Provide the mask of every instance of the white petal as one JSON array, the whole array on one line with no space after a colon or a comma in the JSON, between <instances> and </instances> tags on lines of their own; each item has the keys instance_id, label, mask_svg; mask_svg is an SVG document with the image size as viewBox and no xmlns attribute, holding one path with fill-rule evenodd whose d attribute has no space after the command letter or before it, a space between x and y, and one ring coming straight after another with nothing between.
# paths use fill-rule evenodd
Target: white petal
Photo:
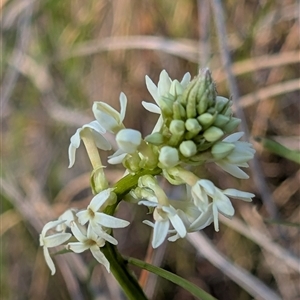
<instances>
[{"instance_id":1,"label":"white petal","mask_svg":"<svg viewBox=\"0 0 300 300\"><path fill-rule=\"evenodd\" d=\"M71 230L73 234L77 240L83 243L87 240L87 238L81 231L75 222L74 221L70 223L71 229Z\"/></svg>"},{"instance_id":2,"label":"white petal","mask_svg":"<svg viewBox=\"0 0 300 300\"><path fill-rule=\"evenodd\" d=\"M124 121L127 105L127 99L126 95L122 92L121 91L119 99L120 101L120 121L123 122L123 119Z\"/></svg>"},{"instance_id":3,"label":"white petal","mask_svg":"<svg viewBox=\"0 0 300 300\"><path fill-rule=\"evenodd\" d=\"M81 253L85 251L90 248L88 244L83 243L79 242L72 242L67 245L67 249L69 249L76 253Z\"/></svg>"},{"instance_id":4,"label":"white petal","mask_svg":"<svg viewBox=\"0 0 300 300\"><path fill-rule=\"evenodd\" d=\"M150 78L150 77L146 75L145 78L147 88L149 92L155 101L157 103L159 99L158 91L157 87Z\"/></svg>"},{"instance_id":5,"label":"white petal","mask_svg":"<svg viewBox=\"0 0 300 300\"><path fill-rule=\"evenodd\" d=\"M161 114L161 110L160 107L153 103L142 101L142 104L144 108L148 111L153 112L151 113Z\"/></svg>"},{"instance_id":6,"label":"white petal","mask_svg":"<svg viewBox=\"0 0 300 300\"><path fill-rule=\"evenodd\" d=\"M225 195L229 196L230 197L243 200L247 202L251 202L252 200L251 198L255 196L254 194L247 192L240 191L235 189L227 189L223 191Z\"/></svg>"},{"instance_id":7,"label":"white petal","mask_svg":"<svg viewBox=\"0 0 300 300\"><path fill-rule=\"evenodd\" d=\"M219 226L218 215L218 211L217 206L213 204L213 211L214 227L215 231L218 232L219 230Z\"/></svg>"},{"instance_id":8,"label":"white petal","mask_svg":"<svg viewBox=\"0 0 300 300\"><path fill-rule=\"evenodd\" d=\"M43 252L45 260L48 266L51 271L51 275L54 275L56 271L55 266L52 259L50 255L47 247L43 247Z\"/></svg>"},{"instance_id":9,"label":"white petal","mask_svg":"<svg viewBox=\"0 0 300 300\"><path fill-rule=\"evenodd\" d=\"M245 172L241 170L238 166L226 163L222 161L220 161L214 162L225 171L232 175L233 176L242 179L248 179L249 177Z\"/></svg>"},{"instance_id":10,"label":"white petal","mask_svg":"<svg viewBox=\"0 0 300 300\"><path fill-rule=\"evenodd\" d=\"M88 210L82 210L84 211L79 211L76 215L78 218L79 223L82 225L86 224L91 218L90 213L89 215Z\"/></svg>"},{"instance_id":11,"label":"white petal","mask_svg":"<svg viewBox=\"0 0 300 300\"><path fill-rule=\"evenodd\" d=\"M177 241L180 237L178 233L177 233L174 235L169 237L168 240L168 241L173 242Z\"/></svg>"},{"instance_id":12,"label":"white petal","mask_svg":"<svg viewBox=\"0 0 300 300\"><path fill-rule=\"evenodd\" d=\"M60 233L56 234L53 235L49 236L48 236L44 238L44 245L47 247L55 247L62 244L68 240L72 235L69 233Z\"/></svg>"},{"instance_id":13,"label":"white petal","mask_svg":"<svg viewBox=\"0 0 300 300\"><path fill-rule=\"evenodd\" d=\"M56 227L57 226L65 222L64 220L54 220L56 221L51 221L45 224L42 230L41 235L43 237L45 237L46 234L48 230L49 230Z\"/></svg>"},{"instance_id":14,"label":"white petal","mask_svg":"<svg viewBox=\"0 0 300 300\"><path fill-rule=\"evenodd\" d=\"M212 203L211 203L208 208L205 212L200 214L200 215L190 226L188 231L198 231L208 226L212 223L213 219Z\"/></svg>"},{"instance_id":15,"label":"white petal","mask_svg":"<svg viewBox=\"0 0 300 300\"><path fill-rule=\"evenodd\" d=\"M76 153L76 147L75 147L71 144L70 143L68 151L69 163L68 168L70 168L74 165L75 161Z\"/></svg>"},{"instance_id":16,"label":"white petal","mask_svg":"<svg viewBox=\"0 0 300 300\"><path fill-rule=\"evenodd\" d=\"M165 94L169 93L169 92L171 85L171 80L166 70L162 70L162 72L160 73L158 85L158 93L160 96L164 96Z\"/></svg>"},{"instance_id":17,"label":"white petal","mask_svg":"<svg viewBox=\"0 0 300 300\"><path fill-rule=\"evenodd\" d=\"M180 82L184 89L186 88L186 87L189 83L191 78L191 74L188 72L186 73L185 74L182 79L181 82Z\"/></svg>"},{"instance_id":18,"label":"white petal","mask_svg":"<svg viewBox=\"0 0 300 300\"><path fill-rule=\"evenodd\" d=\"M101 125L98 121L94 120L96 121L93 121L89 123L82 126L82 129L86 129L87 128L92 129L97 132L101 134L105 133L106 131L104 127L102 126Z\"/></svg>"},{"instance_id":19,"label":"white petal","mask_svg":"<svg viewBox=\"0 0 300 300\"><path fill-rule=\"evenodd\" d=\"M105 137L98 133L94 131L92 131L92 133L93 139L97 147L98 148L107 151L107 150L111 150L112 146L110 144L106 139Z\"/></svg>"},{"instance_id":20,"label":"white petal","mask_svg":"<svg viewBox=\"0 0 300 300\"><path fill-rule=\"evenodd\" d=\"M152 133L157 132L159 132L162 127L164 123L163 117L164 116L160 115L158 120L152 131Z\"/></svg>"},{"instance_id":21,"label":"white petal","mask_svg":"<svg viewBox=\"0 0 300 300\"><path fill-rule=\"evenodd\" d=\"M94 196L89 205L88 208L94 211L94 212L98 211L101 206L106 202L110 195L111 191L111 189L107 189L100 192L100 193L95 196Z\"/></svg>"},{"instance_id":22,"label":"white petal","mask_svg":"<svg viewBox=\"0 0 300 300\"><path fill-rule=\"evenodd\" d=\"M178 215L177 214L173 216L169 216L169 218L173 226L176 230L180 236L181 238L185 237L187 232L184 224Z\"/></svg>"},{"instance_id":23,"label":"white petal","mask_svg":"<svg viewBox=\"0 0 300 300\"><path fill-rule=\"evenodd\" d=\"M211 196L213 196L215 194L216 190L215 186L211 181L204 179L202 179L198 181L198 184L202 187L203 187L207 194Z\"/></svg>"},{"instance_id":24,"label":"white petal","mask_svg":"<svg viewBox=\"0 0 300 300\"><path fill-rule=\"evenodd\" d=\"M233 143L234 142L238 141L244 134L244 132L237 132L235 133L234 133L230 135L224 139L222 140L225 142Z\"/></svg>"},{"instance_id":25,"label":"white petal","mask_svg":"<svg viewBox=\"0 0 300 300\"><path fill-rule=\"evenodd\" d=\"M118 145L121 150L127 153L133 153L136 151L142 140L142 136L140 132L136 130L132 129L121 129L116 136L116 141Z\"/></svg>"},{"instance_id":26,"label":"white petal","mask_svg":"<svg viewBox=\"0 0 300 300\"><path fill-rule=\"evenodd\" d=\"M96 214L95 212L95 222L109 228L123 228L129 225L130 224L128 221L124 220L102 213L97 212Z\"/></svg>"},{"instance_id":27,"label":"white petal","mask_svg":"<svg viewBox=\"0 0 300 300\"><path fill-rule=\"evenodd\" d=\"M106 257L105 256L96 245L93 245L90 249L92 253L92 254L97 261L103 265L104 265L108 272L110 273L110 264Z\"/></svg>"},{"instance_id":28,"label":"white petal","mask_svg":"<svg viewBox=\"0 0 300 300\"><path fill-rule=\"evenodd\" d=\"M114 245L117 245L118 243L118 241L112 236L104 231L101 227L101 226L94 227L93 225L93 229L98 236L103 239Z\"/></svg>"},{"instance_id":29,"label":"white petal","mask_svg":"<svg viewBox=\"0 0 300 300\"><path fill-rule=\"evenodd\" d=\"M168 233L169 225L169 220L164 221L156 222L154 226L154 229L152 243L152 247L155 248L159 247L164 241Z\"/></svg>"},{"instance_id":30,"label":"white petal","mask_svg":"<svg viewBox=\"0 0 300 300\"><path fill-rule=\"evenodd\" d=\"M152 222L148 220L145 220L141 222L143 223L153 228L154 228L155 224Z\"/></svg>"},{"instance_id":31,"label":"white petal","mask_svg":"<svg viewBox=\"0 0 300 300\"><path fill-rule=\"evenodd\" d=\"M214 206L216 205L218 209L219 212L227 217L231 217L234 215L234 211L235 212L231 202L228 197L227 198L224 194L223 197L214 198L213 204Z\"/></svg>"},{"instance_id":32,"label":"white petal","mask_svg":"<svg viewBox=\"0 0 300 300\"><path fill-rule=\"evenodd\" d=\"M122 162L125 157L126 157L127 153L126 154L123 150L119 149L114 153L114 154L108 157L109 158L108 161L109 164L118 164Z\"/></svg>"},{"instance_id":33,"label":"white petal","mask_svg":"<svg viewBox=\"0 0 300 300\"><path fill-rule=\"evenodd\" d=\"M142 200L137 203L140 205L144 205L150 207L157 207L158 204L155 202L146 200Z\"/></svg>"}]
</instances>

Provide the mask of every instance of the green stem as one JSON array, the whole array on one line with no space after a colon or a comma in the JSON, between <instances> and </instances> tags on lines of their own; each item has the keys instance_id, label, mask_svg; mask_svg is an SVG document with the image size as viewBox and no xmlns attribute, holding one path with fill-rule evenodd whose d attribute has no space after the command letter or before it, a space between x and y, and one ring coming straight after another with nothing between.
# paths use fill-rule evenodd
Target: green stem
<instances>
[{"instance_id":1,"label":"green stem","mask_svg":"<svg viewBox=\"0 0 300 300\"><path fill-rule=\"evenodd\" d=\"M121 256L116 247L108 243L100 250L110 262L110 269L112 273L120 285L128 299L133 300L148 300L139 284L128 268L127 262Z\"/></svg>"},{"instance_id":2,"label":"green stem","mask_svg":"<svg viewBox=\"0 0 300 300\"><path fill-rule=\"evenodd\" d=\"M113 244L106 243L104 247L101 248L102 253L103 253L110 263L110 268L112 273L120 285L129 300L140 300L147 299L143 291L138 282L129 269L126 261L122 257L115 246L111 245ZM121 179L116 183L114 191L117 196L117 200L115 204L110 206L105 209L104 213L111 215L113 215L118 204L123 198L127 194L136 186L140 177L147 174L153 175L157 175L161 173L161 169L158 168L154 170L144 170L139 173L134 175L130 174L126 176Z\"/></svg>"}]
</instances>

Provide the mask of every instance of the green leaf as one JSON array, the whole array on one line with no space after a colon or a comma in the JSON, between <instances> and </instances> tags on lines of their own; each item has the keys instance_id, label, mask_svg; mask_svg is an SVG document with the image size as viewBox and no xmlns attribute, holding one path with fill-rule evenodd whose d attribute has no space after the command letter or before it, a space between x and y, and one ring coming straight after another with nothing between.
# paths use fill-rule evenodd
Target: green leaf
<instances>
[{"instance_id":1,"label":"green leaf","mask_svg":"<svg viewBox=\"0 0 300 300\"><path fill-rule=\"evenodd\" d=\"M215 298L194 284L183 278L177 275L158 267L152 265L140 260L133 258L130 257L125 259L131 264L146 270L157 275L170 281L180 286L192 294L200 299L205 300L216 300L216 298Z\"/></svg>"},{"instance_id":2,"label":"green leaf","mask_svg":"<svg viewBox=\"0 0 300 300\"><path fill-rule=\"evenodd\" d=\"M300 228L300 223L289 222L285 221L275 220L267 219L265 220L264 221L264 222L272 224L287 226L296 227Z\"/></svg>"},{"instance_id":3,"label":"green leaf","mask_svg":"<svg viewBox=\"0 0 300 300\"><path fill-rule=\"evenodd\" d=\"M299 164L300 164L300 151L294 150L289 149L282 145L270 139L259 137L255 137L255 140L261 144L266 149L271 152L287 159L295 162Z\"/></svg>"}]
</instances>

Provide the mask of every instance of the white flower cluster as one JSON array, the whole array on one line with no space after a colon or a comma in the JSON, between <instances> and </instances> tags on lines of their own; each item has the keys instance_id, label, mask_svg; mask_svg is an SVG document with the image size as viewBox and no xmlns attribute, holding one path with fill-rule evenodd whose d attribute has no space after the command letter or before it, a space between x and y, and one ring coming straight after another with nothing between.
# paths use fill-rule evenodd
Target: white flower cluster
<instances>
[{"instance_id":1,"label":"white flower cluster","mask_svg":"<svg viewBox=\"0 0 300 300\"><path fill-rule=\"evenodd\" d=\"M106 214L102 212L105 207L115 202L116 196L112 190L113 189L107 189L94 196L86 210L78 211L78 212L74 209L68 210L59 217L58 220L47 223L44 227L40 235L40 245L43 246L44 256L47 264L51 271L52 276L55 272L55 267L50 255L48 248L56 247L61 245L68 241L73 236L75 241L67 243L66 248L76 253L81 253L89 249L98 262L104 265L108 272L110 271L110 264L106 258L100 250L100 248L104 246L106 241L115 245L119 242L110 234L112 228L123 228L129 225L129 222ZM53 234L47 235L49 230L55 231Z\"/></svg>"},{"instance_id":2,"label":"white flower cluster","mask_svg":"<svg viewBox=\"0 0 300 300\"><path fill-rule=\"evenodd\" d=\"M103 135L107 131L115 135L118 148L115 153L108 157L108 163L113 164L122 163L126 170L125 174L137 175L143 172L136 183L128 190L138 204L147 206L153 214L154 223L148 220L142 222L154 228L152 246L156 248L162 244L167 237L169 241L175 241L179 238L183 238L190 232L198 231L214 223L215 231L219 230L218 213L230 218L235 214L229 197L251 202L254 194L233 189L222 190L206 179L199 178L191 171L191 167L213 162L230 174L243 180L249 177L241 168L248 167L247 162L253 158L255 151L250 143L240 141L243 132L232 133L241 120L232 117L231 101L223 97L217 96L210 73L207 69L192 81L189 73L185 73L181 82L171 79L165 69L161 73L157 87L147 75L146 85L156 104L146 102L142 103L146 110L158 114L159 118L151 134L143 139L142 134L137 130L126 128L123 123L127 105L127 99L124 93L120 93L120 113L104 102L95 102L92 109L96 119L78 130L71 138L69 149L69 168L75 163L75 153L82 139L93 167L91 179L93 191L96 194L86 209L81 211L69 210L56 220L46 224L40 236L40 245L43 246L45 259L53 275L55 268L48 249L65 244L73 235L73 239L66 244L66 248L78 254L89 249L94 257L109 270L109 262L100 250L106 242L116 245L117 241L111 234L111 229L127 227L129 222L104 213L107 207L118 203L118 198L113 189L108 186L98 149L107 150L113 148ZM187 188L187 196L185 200L169 199L154 176L149 174L158 174L163 176L173 185L182 185ZM49 235L47 231L55 231Z\"/></svg>"}]
</instances>

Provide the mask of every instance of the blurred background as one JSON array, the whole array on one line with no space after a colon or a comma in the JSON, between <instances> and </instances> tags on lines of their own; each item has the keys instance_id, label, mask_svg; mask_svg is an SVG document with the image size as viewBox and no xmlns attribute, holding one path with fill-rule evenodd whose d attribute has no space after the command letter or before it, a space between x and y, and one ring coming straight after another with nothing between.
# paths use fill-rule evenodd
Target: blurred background
<instances>
[{"instance_id":1,"label":"blurred background","mask_svg":"<svg viewBox=\"0 0 300 300\"><path fill-rule=\"evenodd\" d=\"M208 66L212 72L219 95L234 98L234 108L239 116L244 113L242 128L247 130L256 150L256 158L249 170L250 179L243 181L232 178L212 166L207 166L209 177L220 188L235 188L255 193L253 204L233 200L237 215L230 221L223 219L217 234L211 225L199 235L192 235L187 239L165 244L155 251L151 250L151 230L140 222L147 217L147 209L121 202L118 215L132 222L128 229L115 231L122 254L144 259L186 278L219 299L300 299L299 258L300 253L299 234L300 212L299 199L300 173L298 164L267 148L257 138L271 138L291 150L299 150L299 87L299 0L260 0L223 1L221 8L220 1L190 0L91 0L87 1L69 0L2 0L0 4L1 14L1 212L0 218L1 248L0 259L1 299L125 299L114 278L87 253L81 255L69 254L56 256L57 273L52 277L44 261L38 238L43 225L71 207L84 208L92 197L89 185L91 166L83 146L78 150L75 166L69 170L67 150L70 138L77 128L93 119L91 108L94 101L104 101L119 110L119 95L122 91L127 95L129 104L125 120L126 126L140 130L144 137L151 132L157 117L145 111L141 104L142 100L153 101L145 86L145 75L149 75L156 84L162 69L166 69L171 78L180 80L187 71L196 76L200 67ZM192 295L171 283L132 268L150 299L195 299ZM106 173L112 185L122 176L122 168L107 166ZM230 54L232 61L226 61L226 54ZM164 188L171 194L170 186ZM104 161L106 153L101 153Z\"/></svg>"}]
</instances>

